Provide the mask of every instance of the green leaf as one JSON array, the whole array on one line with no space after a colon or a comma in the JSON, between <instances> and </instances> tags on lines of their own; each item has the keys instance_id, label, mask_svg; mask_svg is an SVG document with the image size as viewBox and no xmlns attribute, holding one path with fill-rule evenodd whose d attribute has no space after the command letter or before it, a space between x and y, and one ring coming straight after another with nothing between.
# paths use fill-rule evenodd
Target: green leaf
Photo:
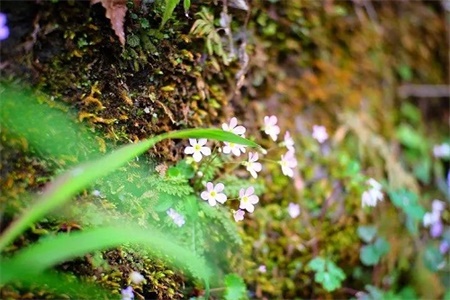
<instances>
[{"instance_id":1,"label":"green leaf","mask_svg":"<svg viewBox=\"0 0 450 300\"><path fill-rule=\"evenodd\" d=\"M424 145L423 138L416 130L409 125L405 124L401 124L397 130L396 135L400 142L404 145L412 149L419 150L423 149Z\"/></svg>"},{"instance_id":2,"label":"green leaf","mask_svg":"<svg viewBox=\"0 0 450 300\"><path fill-rule=\"evenodd\" d=\"M340 281L344 280L346 277L346 276L342 269L336 265L333 261L329 260L327 262L327 269L329 273Z\"/></svg>"},{"instance_id":3,"label":"green leaf","mask_svg":"<svg viewBox=\"0 0 450 300\"><path fill-rule=\"evenodd\" d=\"M414 220L418 221L422 220L425 214L426 213L424 208L422 206L418 205L408 205L404 206L404 212L410 217Z\"/></svg>"},{"instance_id":4,"label":"green leaf","mask_svg":"<svg viewBox=\"0 0 450 300\"><path fill-rule=\"evenodd\" d=\"M191 5L191 1L189 0L184 0L183 5L185 13L186 14L188 14L189 9Z\"/></svg>"},{"instance_id":5,"label":"green leaf","mask_svg":"<svg viewBox=\"0 0 450 300\"><path fill-rule=\"evenodd\" d=\"M50 272L39 273L39 276L21 276L20 281L17 281L22 288L34 288L38 286L43 290L51 292L52 294L63 295L68 296L73 299L120 299L119 294L113 294L112 291L101 288L91 283L86 282L82 282L73 275L69 274Z\"/></svg>"},{"instance_id":6,"label":"green leaf","mask_svg":"<svg viewBox=\"0 0 450 300\"><path fill-rule=\"evenodd\" d=\"M59 176L51 183L46 188L36 203L29 208L25 213L8 228L4 232L0 239L0 251L12 241L32 224L57 207L63 204L78 193L82 191L96 180L110 173L124 165L129 161L140 155L158 142L168 138L205 138L236 143L252 147L259 147L256 143L229 132L218 129L187 129L163 134L140 142L122 147L96 160L84 163L66 172Z\"/></svg>"},{"instance_id":7,"label":"green leaf","mask_svg":"<svg viewBox=\"0 0 450 300\"><path fill-rule=\"evenodd\" d=\"M162 22L160 28L162 28L172 15L174 10L178 4L179 4L180 0L166 0L165 3L165 10L164 10Z\"/></svg>"},{"instance_id":8,"label":"green leaf","mask_svg":"<svg viewBox=\"0 0 450 300\"><path fill-rule=\"evenodd\" d=\"M74 258L99 250L103 250L119 246L123 244L128 243L139 245L153 255L164 260L168 263L176 267L180 267L186 270L195 277L203 280L207 289L209 286L209 280L212 273L211 268L207 261L198 257L195 253L175 243L171 237L155 228L149 228L143 229L135 225L122 222L121 226L109 226L76 232L60 234L54 237L47 237L32 245L22 250L10 259L1 258L0 263L0 268L2 272L0 279L0 284L4 284L33 276L37 276L51 267Z\"/></svg>"},{"instance_id":9,"label":"green leaf","mask_svg":"<svg viewBox=\"0 0 450 300\"><path fill-rule=\"evenodd\" d=\"M377 252L380 257L388 253L390 248L390 244L384 238L380 237L375 241L374 246Z\"/></svg>"},{"instance_id":10,"label":"green leaf","mask_svg":"<svg viewBox=\"0 0 450 300\"><path fill-rule=\"evenodd\" d=\"M360 250L360 258L362 263L367 266L371 266L375 265L379 262L380 258L379 254L374 246L375 245L365 245L367 246L363 246Z\"/></svg>"},{"instance_id":11,"label":"green leaf","mask_svg":"<svg viewBox=\"0 0 450 300\"><path fill-rule=\"evenodd\" d=\"M167 210L172 207L175 201L175 197L166 193L160 193L158 199L158 201L154 208L154 210L158 212L162 212Z\"/></svg>"},{"instance_id":12,"label":"green leaf","mask_svg":"<svg viewBox=\"0 0 450 300\"><path fill-rule=\"evenodd\" d=\"M324 271L325 269L325 259L324 259L321 257L317 257L315 258L309 262L307 266L311 269L317 272Z\"/></svg>"},{"instance_id":13,"label":"green leaf","mask_svg":"<svg viewBox=\"0 0 450 300\"><path fill-rule=\"evenodd\" d=\"M359 226L357 230L358 235L364 242L369 243L373 240L376 235L377 231L377 228L374 226Z\"/></svg>"},{"instance_id":14,"label":"green leaf","mask_svg":"<svg viewBox=\"0 0 450 300\"><path fill-rule=\"evenodd\" d=\"M246 296L247 289L243 279L238 275L233 273L234 274L230 274L226 275L224 282L225 282L225 299L228 300L236 300L248 298Z\"/></svg>"},{"instance_id":15,"label":"green leaf","mask_svg":"<svg viewBox=\"0 0 450 300\"><path fill-rule=\"evenodd\" d=\"M441 264L445 262L444 257L440 252L438 248L433 246L434 245L429 245L425 250L424 254L423 255L423 260L424 264L430 271L434 272L438 271Z\"/></svg>"},{"instance_id":16,"label":"green leaf","mask_svg":"<svg viewBox=\"0 0 450 300\"><path fill-rule=\"evenodd\" d=\"M191 196L186 197L184 200L185 205L184 206L186 214L187 217L192 220L196 220L198 217L199 206L198 205L198 200L196 196L191 195Z\"/></svg>"},{"instance_id":17,"label":"green leaf","mask_svg":"<svg viewBox=\"0 0 450 300\"><path fill-rule=\"evenodd\" d=\"M186 178L187 179L191 179L195 175L195 171L192 165L188 164L185 160L180 160L175 166L171 166L167 171L167 175L171 177L182 176Z\"/></svg>"}]
</instances>

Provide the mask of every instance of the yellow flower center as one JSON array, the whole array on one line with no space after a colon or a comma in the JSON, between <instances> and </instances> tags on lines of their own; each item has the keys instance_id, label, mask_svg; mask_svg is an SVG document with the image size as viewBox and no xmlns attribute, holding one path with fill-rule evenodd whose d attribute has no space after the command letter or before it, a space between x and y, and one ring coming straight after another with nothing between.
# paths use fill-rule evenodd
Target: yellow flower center
<instances>
[{"instance_id":1,"label":"yellow flower center","mask_svg":"<svg viewBox=\"0 0 450 300\"><path fill-rule=\"evenodd\" d=\"M195 151L200 151L201 150L201 146L197 144L197 145L194 146Z\"/></svg>"},{"instance_id":2,"label":"yellow flower center","mask_svg":"<svg viewBox=\"0 0 450 300\"><path fill-rule=\"evenodd\" d=\"M216 191L211 191L210 193L211 197L215 197L217 195Z\"/></svg>"}]
</instances>

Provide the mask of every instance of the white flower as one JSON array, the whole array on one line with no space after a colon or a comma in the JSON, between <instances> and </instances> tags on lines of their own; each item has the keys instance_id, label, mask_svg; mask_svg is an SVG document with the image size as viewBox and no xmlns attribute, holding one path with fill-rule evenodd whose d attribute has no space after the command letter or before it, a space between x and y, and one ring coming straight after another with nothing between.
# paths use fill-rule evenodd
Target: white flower
<instances>
[{"instance_id":1,"label":"white flower","mask_svg":"<svg viewBox=\"0 0 450 300\"><path fill-rule=\"evenodd\" d=\"M257 162L259 158L259 157L258 153L249 152L249 158L247 162L242 162L242 163L254 178L257 178L257 172L259 172L262 170L262 166L261 163Z\"/></svg>"},{"instance_id":2,"label":"white flower","mask_svg":"<svg viewBox=\"0 0 450 300\"><path fill-rule=\"evenodd\" d=\"M216 201L222 204L226 202L227 198L227 197L224 193L220 193L224 190L224 186L222 183L218 183L215 187L212 182L208 182L206 185L206 191L201 192L201 198L206 201L212 206L216 206Z\"/></svg>"},{"instance_id":3,"label":"white flower","mask_svg":"<svg viewBox=\"0 0 450 300\"><path fill-rule=\"evenodd\" d=\"M267 270L265 265L261 265L258 267L258 271L261 273L266 273Z\"/></svg>"},{"instance_id":4,"label":"white flower","mask_svg":"<svg viewBox=\"0 0 450 300\"><path fill-rule=\"evenodd\" d=\"M289 150L295 151L294 146L295 145L294 141L290 135L290 132L288 131L286 131L284 138L283 146L284 146Z\"/></svg>"},{"instance_id":5,"label":"white flower","mask_svg":"<svg viewBox=\"0 0 450 300\"><path fill-rule=\"evenodd\" d=\"M228 131L238 135L242 135L246 132L246 128L245 127L240 125L238 127L237 124L237 120L234 116L230 121L229 125L225 123L222 124L222 128L224 131Z\"/></svg>"},{"instance_id":6,"label":"white flower","mask_svg":"<svg viewBox=\"0 0 450 300\"><path fill-rule=\"evenodd\" d=\"M441 216L440 217L440 212L434 211L425 213L423 219L423 223L424 227L428 227L437 223L440 222Z\"/></svg>"},{"instance_id":7,"label":"white flower","mask_svg":"<svg viewBox=\"0 0 450 300\"><path fill-rule=\"evenodd\" d=\"M245 215L245 211L240 209L238 209L238 210L234 212L233 216L235 221L238 222L243 220Z\"/></svg>"},{"instance_id":8,"label":"white flower","mask_svg":"<svg viewBox=\"0 0 450 300\"><path fill-rule=\"evenodd\" d=\"M251 213L254 211L254 204L258 203L260 201L259 200L258 196L254 195L254 189L251 185L251 187L247 188L248 189L242 188L239 193L240 203L239 209L244 209Z\"/></svg>"},{"instance_id":9,"label":"white flower","mask_svg":"<svg viewBox=\"0 0 450 300\"><path fill-rule=\"evenodd\" d=\"M291 217L291 218L295 218L299 216L300 214L300 206L297 204L291 202L288 206L288 212Z\"/></svg>"},{"instance_id":10,"label":"white flower","mask_svg":"<svg viewBox=\"0 0 450 300\"><path fill-rule=\"evenodd\" d=\"M211 155L211 149L205 146L207 139L199 139L198 141L195 139L189 139L189 142L191 146L186 147L184 151L185 154L193 154L194 162L198 162L202 159L202 155L207 156Z\"/></svg>"},{"instance_id":11,"label":"white flower","mask_svg":"<svg viewBox=\"0 0 450 300\"><path fill-rule=\"evenodd\" d=\"M444 143L440 145L435 145L433 149L433 153L435 157L440 158L446 158L450 157L450 145L446 143Z\"/></svg>"},{"instance_id":12,"label":"white flower","mask_svg":"<svg viewBox=\"0 0 450 300\"><path fill-rule=\"evenodd\" d=\"M278 134L280 133L280 129L279 126L276 125L278 120L276 116L272 115L273 116L265 116L264 119L264 124L263 129L265 133L271 137L273 141L276 141L277 139Z\"/></svg>"},{"instance_id":13,"label":"white flower","mask_svg":"<svg viewBox=\"0 0 450 300\"><path fill-rule=\"evenodd\" d=\"M232 153L236 156L240 156L241 152L244 153L246 152L245 146L243 145L232 143L224 142L224 146L222 150L223 153L228 154Z\"/></svg>"},{"instance_id":14,"label":"white flower","mask_svg":"<svg viewBox=\"0 0 450 300\"><path fill-rule=\"evenodd\" d=\"M281 159L279 162L280 166L281 164L282 172L283 174L289 177L293 177L294 173L293 170L297 165L297 161L294 155L294 152L290 150L289 151L284 154L286 155L281 155Z\"/></svg>"},{"instance_id":15,"label":"white flower","mask_svg":"<svg viewBox=\"0 0 450 300\"><path fill-rule=\"evenodd\" d=\"M362 207L367 206L375 207L376 206L378 201L382 201L384 197L382 191L381 192L382 186L379 182L378 182L372 178L370 178L367 182L367 183L370 187L370 189L364 192L362 196Z\"/></svg>"},{"instance_id":16,"label":"white flower","mask_svg":"<svg viewBox=\"0 0 450 300\"><path fill-rule=\"evenodd\" d=\"M435 199L434 201L433 199L432 206L432 210L433 212L437 212L441 213L444 209L445 205L445 202Z\"/></svg>"},{"instance_id":17,"label":"white flower","mask_svg":"<svg viewBox=\"0 0 450 300\"><path fill-rule=\"evenodd\" d=\"M324 141L328 139L328 135L326 131L326 128L323 126L314 125L313 128L313 130L312 137L318 141L319 143L323 143Z\"/></svg>"},{"instance_id":18,"label":"white flower","mask_svg":"<svg viewBox=\"0 0 450 300\"><path fill-rule=\"evenodd\" d=\"M425 213L424 217L423 218L423 225L426 227L436 224L440 222L441 222L441 213L443 212L445 205L446 204L442 201L435 199L432 203L432 211L430 212Z\"/></svg>"},{"instance_id":19,"label":"white flower","mask_svg":"<svg viewBox=\"0 0 450 300\"><path fill-rule=\"evenodd\" d=\"M125 289L123 289L121 290L122 300L130 300L134 299L134 295L133 290L131 286L129 286Z\"/></svg>"},{"instance_id":20,"label":"white flower","mask_svg":"<svg viewBox=\"0 0 450 300\"><path fill-rule=\"evenodd\" d=\"M185 223L185 220L183 216L174 210L175 209L170 208L167 212L168 215L174 222L178 227L182 227Z\"/></svg>"},{"instance_id":21,"label":"white flower","mask_svg":"<svg viewBox=\"0 0 450 300\"><path fill-rule=\"evenodd\" d=\"M381 190L382 186L381 184L372 178L371 178L367 180L367 184L369 184L372 188L377 190Z\"/></svg>"},{"instance_id":22,"label":"white flower","mask_svg":"<svg viewBox=\"0 0 450 300\"><path fill-rule=\"evenodd\" d=\"M144 276L138 272L134 271L132 272L131 272L129 276L131 280L131 282L135 284L139 284L145 280Z\"/></svg>"}]
</instances>

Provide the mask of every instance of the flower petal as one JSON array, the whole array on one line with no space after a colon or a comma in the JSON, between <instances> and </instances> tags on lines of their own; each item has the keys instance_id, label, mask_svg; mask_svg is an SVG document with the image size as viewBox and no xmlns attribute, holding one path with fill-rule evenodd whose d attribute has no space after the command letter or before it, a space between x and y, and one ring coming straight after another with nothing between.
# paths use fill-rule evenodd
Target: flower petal
<instances>
[{"instance_id":1,"label":"flower petal","mask_svg":"<svg viewBox=\"0 0 450 300\"><path fill-rule=\"evenodd\" d=\"M194 161L196 162L200 162L202 158L202 154L199 152L195 152L193 155Z\"/></svg>"},{"instance_id":2,"label":"flower petal","mask_svg":"<svg viewBox=\"0 0 450 300\"><path fill-rule=\"evenodd\" d=\"M201 194L201 198L204 200L208 200L209 198L209 193L207 191L203 191Z\"/></svg>"},{"instance_id":3,"label":"flower petal","mask_svg":"<svg viewBox=\"0 0 450 300\"><path fill-rule=\"evenodd\" d=\"M217 192L220 192L224 190L224 185L223 183L219 183L215 186L214 190Z\"/></svg>"},{"instance_id":4,"label":"flower petal","mask_svg":"<svg viewBox=\"0 0 450 300\"><path fill-rule=\"evenodd\" d=\"M216 204L216 199L214 198L210 198L209 197L208 202L210 206L215 206Z\"/></svg>"},{"instance_id":5,"label":"flower petal","mask_svg":"<svg viewBox=\"0 0 450 300\"><path fill-rule=\"evenodd\" d=\"M251 186L249 187L248 187L245 193L245 196L252 196L250 195L254 194L254 188L255 187Z\"/></svg>"},{"instance_id":6,"label":"flower petal","mask_svg":"<svg viewBox=\"0 0 450 300\"><path fill-rule=\"evenodd\" d=\"M227 201L227 196L225 194L221 193L220 193L216 195L215 199L219 202L223 204L224 203Z\"/></svg>"},{"instance_id":7,"label":"flower petal","mask_svg":"<svg viewBox=\"0 0 450 300\"><path fill-rule=\"evenodd\" d=\"M251 204L255 204L259 202L259 197L256 195L253 195L249 196L249 201Z\"/></svg>"},{"instance_id":8,"label":"flower petal","mask_svg":"<svg viewBox=\"0 0 450 300\"><path fill-rule=\"evenodd\" d=\"M243 126L237 126L237 127L233 129L233 133L238 134L236 135L241 135L245 133L246 132L246 128Z\"/></svg>"},{"instance_id":9,"label":"flower petal","mask_svg":"<svg viewBox=\"0 0 450 300\"><path fill-rule=\"evenodd\" d=\"M202 147L200 151L203 155L207 156L211 155L211 149L207 147Z\"/></svg>"},{"instance_id":10,"label":"flower petal","mask_svg":"<svg viewBox=\"0 0 450 300\"><path fill-rule=\"evenodd\" d=\"M194 147L191 147L189 146L185 148L184 153L187 154L193 154L195 152Z\"/></svg>"},{"instance_id":11,"label":"flower petal","mask_svg":"<svg viewBox=\"0 0 450 300\"><path fill-rule=\"evenodd\" d=\"M239 192L239 198L240 198L244 197L245 193L245 188L241 188Z\"/></svg>"},{"instance_id":12,"label":"flower petal","mask_svg":"<svg viewBox=\"0 0 450 300\"><path fill-rule=\"evenodd\" d=\"M231 118L229 125L230 129L231 130L232 130L236 127L237 123L237 119L238 118L235 117Z\"/></svg>"}]
</instances>

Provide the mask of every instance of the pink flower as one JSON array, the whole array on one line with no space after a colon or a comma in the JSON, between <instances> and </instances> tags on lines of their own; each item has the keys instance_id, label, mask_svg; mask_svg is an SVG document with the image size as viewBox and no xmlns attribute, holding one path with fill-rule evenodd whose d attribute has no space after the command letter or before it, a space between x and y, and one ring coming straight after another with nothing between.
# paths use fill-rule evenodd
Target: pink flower
<instances>
[{"instance_id":1,"label":"pink flower","mask_svg":"<svg viewBox=\"0 0 450 300\"><path fill-rule=\"evenodd\" d=\"M205 146L207 139L199 139L197 142L197 139L189 139L189 142L191 146L186 147L184 151L185 154L193 154L193 158L195 162L199 162L202 158L202 155L207 156L211 155L211 149Z\"/></svg>"},{"instance_id":2,"label":"pink flower","mask_svg":"<svg viewBox=\"0 0 450 300\"><path fill-rule=\"evenodd\" d=\"M245 211L240 209L238 209L238 210L234 212L233 216L235 221L238 222L243 220L245 215Z\"/></svg>"},{"instance_id":3,"label":"pink flower","mask_svg":"<svg viewBox=\"0 0 450 300\"><path fill-rule=\"evenodd\" d=\"M279 163L281 165L282 171L283 174L289 177L293 177L294 173L293 170L297 165L297 161L295 157L294 152L291 150L287 151L284 156L283 154Z\"/></svg>"},{"instance_id":4,"label":"pink flower","mask_svg":"<svg viewBox=\"0 0 450 300\"><path fill-rule=\"evenodd\" d=\"M259 158L259 157L258 153L255 153L249 152L249 158L247 162L244 161L242 164L246 167L247 171L249 171L252 176L252 177L257 178L257 172L260 172L262 169L262 167L261 163L257 162Z\"/></svg>"},{"instance_id":5,"label":"pink flower","mask_svg":"<svg viewBox=\"0 0 450 300\"><path fill-rule=\"evenodd\" d=\"M254 189L251 185L251 187L247 188L248 189L242 188L239 193L240 203L239 209L244 209L251 213L254 212L254 204L258 203L260 201L259 200L258 196L254 195Z\"/></svg>"},{"instance_id":6,"label":"pink flower","mask_svg":"<svg viewBox=\"0 0 450 300\"><path fill-rule=\"evenodd\" d=\"M276 141L279 133L280 133L280 129L279 126L276 125L278 120L276 116L272 115L273 116L265 116L264 119L264 124L263 129L265 133L269 135L272 139L274 141Z\"/></svg>"},{"instance_id":7,"label":"pink flower","mask_svg":"<svg viewBox=\"0 0 450 300\"><path fill-rule=\"evenodd\" d=\"M318 141L319 143L323 143L324 141L328 139L328 135L326 131L326 128L323 126L314 125L313 128L313 130L312 137Z\"/></svg>"},{"instance_id":8,"label":"pink flower","mask_svg":"<svg viewBox=\"0 0 450 300\"><path fill-rule=\"evenodd\" d=\"M242 135L246 132L246 128L245 127L240 125L238 127L237 124L237 118L233 117L234 118L231 118L229 125L225 123L222 124L222 128L224 131L228 131L238 135Z\"/></svg>"},{"instance_id":9,"label":"pink flower","mask_svg":"<svg viewBox=\"0 0 450 300\"><path fill-rule=\"evenodd\" d=\"M286 131L284 138L283 146L284 145L289 150L295 151L294 146L295 145L294 141L290 135L290 132L288 131Z\"/></svg>"},{"instance_id":10,"label":"pink flower","mask_svg":"<svg viewBox=\"0 0 450 300\"><path fill-rule=\"evenodd\" d=\"M227 197L224 193L220 193L224 190L224 186L222 183L218 183L218 184L214 186L213 182L208 182L206 185L206 191L201 192L201 198L206 201L208 201L209 205L214 206L216 205L216 201L222 204L226 202L227 198Z\"/></svg>"}]
</instances>

